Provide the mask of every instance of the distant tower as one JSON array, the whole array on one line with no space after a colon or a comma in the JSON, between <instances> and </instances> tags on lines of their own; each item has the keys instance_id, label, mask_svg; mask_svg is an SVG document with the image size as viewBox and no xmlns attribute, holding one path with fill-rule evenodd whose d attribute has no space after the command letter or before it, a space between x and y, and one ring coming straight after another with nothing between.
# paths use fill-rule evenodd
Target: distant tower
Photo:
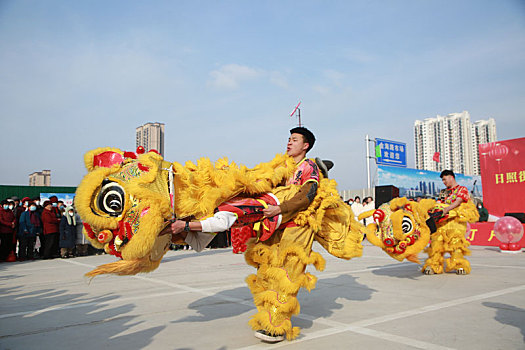
<instances>
[{"instance_id":1,"label":"distant tower","mask_svg":"<svg viewBox=\"0 0 525 350\"><path fill-rule=\"evenodd\" d=\"M422 121L416 120L414 124L415 156L415 164L417 169L421 169L441 172L440 171L448 169L458 173L469 175L479 174L479 164L478 145L481 143L496 141L496 135L495 122L492 118L485 120L478 121L473 124L470 121L470 115L468 111L464 111L460 113L452 113L446 116L439 115L434 118L427 118ZM440 162L437 162L433 159L436 152L439 153Z\"/></svg>"},{"instance_id":2,"label":"distant tower","mask_svg":"<svg viewBox=\"0 0 525 350\"><path fill-rule=\"evenodd\" d=\"M49 170L43 170L40 172L35 172L29 175L29 186L51 186L51 171Z\"/></svg>"},{"instance_id":3,"label":"distant tower","mask_svg":"<svg viewBox=\"0 0 525 350\"><path fill-rule=\"evenodd\" d=\"M147 152L153 149L157 150L164 157L164 128L165 124L157 122L153 123L150 122L136 128L136 147L142 146Z\"/></svg>"},{"instance_id":4,"label":"distant tower","mask_svg":"<svg viewBox=\"0 0 525 350\"><path fill-rule=\"evenodd\" d=\"M496 136L496 124L494 118L490 118L487 120L483 120L477 121L472 124L472 130L471 134L472 138L473 160L473 166L474 174L478 175L480 174L479 153L479 145L481 144L493 142L497 141Z\"/></svg>"}]
</instances>

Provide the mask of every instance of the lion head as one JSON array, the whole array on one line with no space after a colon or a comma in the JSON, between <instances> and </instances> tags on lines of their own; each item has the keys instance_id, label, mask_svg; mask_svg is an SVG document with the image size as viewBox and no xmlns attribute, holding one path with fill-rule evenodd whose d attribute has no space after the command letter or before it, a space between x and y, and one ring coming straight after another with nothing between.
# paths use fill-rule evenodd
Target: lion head
<instances>
[{"instance_id":1,"label":"lion head","mask_svg":"<svg viewBox=\"0 0 525 350\"><path fill-rule=\"evenodd\" d=\"M125 268L129 274L135 270L129 266L133 264L143 272L155 269L169 246L170 240L169 236L157 236L164 226L165 219L170 219L172 214L168 184L168 170L172 163L165 162L161 156L154 151L146 152L139 148L136 153L122 151L115 148L98 148L87 153L84 158L88 173L77 188L75 200L75 205L84 225L84 233L94 247L103 249L108 253L123 259L118 262L101 266L110 269L110 273L119 273L118 268ZM93 270L91 275L109 272Z\"/></svg>"},{"instance_id":2,"label":"lion head","mask_svg":"<svg viewBox=\"0 0 525 350\"><path fill-rule=\"evenodd\" d=\"M435 206L435 201L431 199L425 199L420 202L410 201L404 197L394 199L388 203L382 204L378 209L365 212L359 215L360 220L371 216L375 221L367 226L368 231L367 238L371 243L383 249L389 255L397 260L401 261L405 258L410 261L419 263L417 255L428 244L431 232L426 223L428 217L428 210Z\"/></svg>"}]
</instances>

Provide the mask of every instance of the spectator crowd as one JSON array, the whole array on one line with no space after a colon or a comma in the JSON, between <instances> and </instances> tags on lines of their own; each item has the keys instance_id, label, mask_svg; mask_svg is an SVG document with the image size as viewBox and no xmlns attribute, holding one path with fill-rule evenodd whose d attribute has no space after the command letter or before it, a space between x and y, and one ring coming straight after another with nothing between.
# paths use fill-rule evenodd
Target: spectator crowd
<instances>
[{"instance_id":1,"label":"spectator crowd","mask_svg":"<svg viewBox=\"0 0 525 350\"><path fill-rule=\"evenodd\" d=\"M93 247L82 233L82 222L74 207L66 205L55 196L53 196L41 203L39 197L33 198L26 197L20 200L17 196L2 200L0 207L0 262L7 261L21 261L38 259L67 258L105 253L104 251ZM365 197L361 203L361 197L357 196L345 202L351 207L357 219L358 215L364 212L375 209L373 197ZM219 232L207 247L209 248L224 248L231 247L231 232ZM477 204L480 215L480 221L487 221L488 213L480 200ZM188 250L192 248L188 245L172 245L171 250ZM371 217L361 221L365 226L371 223ZM411 199L419 202L421 198Z\"/></svg>"},{"instance_id":2,"label":"spectator crowd","mask_svg":"<svg viewBox=\"0 0 525 350\"><path fill-rule=\"evenodd\" d=\"M42 204L39 197L31 198L25 197L20 200L18 197L12 197L1 201L0 210L0 262L10 262L40 259L67 258L97 254L101 254L105 251L93 247L82 233L83 225L80 217L73 206L66 205L55 196L52 196ZM231 238L228 231L217 234L208 247L213 248L225 248L231 246ZM189 246L173 246L174 250L190 249Z\"/></svg>"}]
</instances>

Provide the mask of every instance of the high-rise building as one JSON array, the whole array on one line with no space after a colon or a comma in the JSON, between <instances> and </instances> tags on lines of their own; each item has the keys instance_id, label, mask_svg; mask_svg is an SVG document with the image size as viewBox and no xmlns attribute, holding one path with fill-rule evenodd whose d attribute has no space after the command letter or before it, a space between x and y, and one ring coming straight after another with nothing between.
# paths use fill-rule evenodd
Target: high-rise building
<instances>
[{"instance_id":1,"label":"high-rise building","mask_svg":"<svg viewBox=\"0 0 525 350\"><path fill-rule=\"evenodd\" d=\"M415 150L415 161L417 169L421 169L435 171L441 171L445 169L449 169L455 172L471 175L475 175L480 174L478 148L479 144L496 141L496 131L494 119L482 120L471 124L469 111L464 111L460 113L453 113L443 117L439 115L434 118L427 118L422 121L416 120L414 126ZM439 162L434 159L439 156Z\"/></svg>"},{"instance_id":2,"label":"high-rise building","mask_svg":"<svg viewBox=\"0 0 525 350\"><path fill-rule=\"evenodd\" d=\"M158 151L164 157L164 123L157 122L153 123L150 122L136 128L136 147L140 146L144 147L147 152L153 149Z\"/></svg>"},{"instance_id":3,"label":"high-rise building","mask_svg":"<svg viewBox=\"0 0 525 350\"><path fill-rule=\"evenodd\" d=\"M473 145L477 145L473 149L473 160L474 174L480 174L479 153L479 144L482 144L496 141L496 124L494 118L490 118L487 120L483 120L477 121L472 124L472 133L471 131Z\"/></svg>"},{"instance_id":4,"label":"high-rise building","mask_svg":"<svg viewBox=\"0 0 525 350\"><path fill-rule=\"evenodd\" d=\"M51 171L49 170L43 170L40 172L35 172L29 175L29 186L51 186Z\"/></svg>"}]
</instances>

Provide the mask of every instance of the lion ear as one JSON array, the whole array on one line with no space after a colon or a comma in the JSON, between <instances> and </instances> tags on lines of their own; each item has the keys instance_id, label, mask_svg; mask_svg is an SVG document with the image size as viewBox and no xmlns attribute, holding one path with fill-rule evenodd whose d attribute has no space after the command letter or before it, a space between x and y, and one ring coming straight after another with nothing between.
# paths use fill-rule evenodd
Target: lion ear
<instances>
[{"instance_id":1,"label":"lion ear","mask_svg":"<svg viewBox=\"0 0 525 350\"><path fill-rule=\"evenodd\" d=\"M109 168L116 164L121 164L124 160L125 157L124 152L119 149L115 148L105 147L107 148L98 148L94 150L88 151L84 156L84 160L86 168L89 172L101 167Z\"/></svg>"},{"instance_id":2,"label":"lion ear","mask_svg":"<svg viewBox=\"0 0 525 350\"><path fill-rule=\"evenodd\" d=\"M424 217L427 215L428 215L428 211L435 207L436 203L436 201L432 199L422 199L418 204L417 208L421 215Z\"/></svg>"},{"instance_id":3,"label":"lion ear","mask_svg":"<svg viewBox=\"0 0 525 350\"><path fill-rule=\"evenodd\" d=\"M401 208L402 208L409 203L408 199L405 197L396 197L398 198L394 198L389 202L390 208L393 211L395 211Z\"/></svg>"}]
</instances>

